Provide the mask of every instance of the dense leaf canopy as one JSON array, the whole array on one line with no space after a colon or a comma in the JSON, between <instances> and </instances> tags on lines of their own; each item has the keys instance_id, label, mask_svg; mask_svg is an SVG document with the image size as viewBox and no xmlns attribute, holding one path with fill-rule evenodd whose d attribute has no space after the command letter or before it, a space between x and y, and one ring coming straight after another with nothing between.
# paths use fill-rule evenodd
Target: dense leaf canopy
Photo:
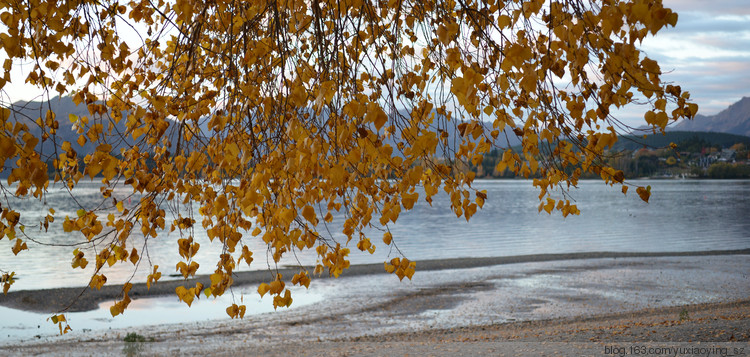
<instances>
[{"instance_id":1,"label":"dense leaf canopy","mask_svg":"<svg viewBox=\"0 0 750 357\"><path fill-rule=\"evenodd\" d=\"M473 176L465 167L481 163L484 154L494 149L505 152L496 169L540 177L532 182L540 191L540 210L574 214L579 210L552 189L573 186L584 171L597 173L607 184L623 184L623 174L605 165L602 156L626 127L612 115L629 104L642 105L645 121L658 131L679 118L695 116L697 108L679 86L662 83L660 66L638 49L639 42L666 26L674 26L678 16L657 0L488 0L378 0L174 1L4 0L0 2L0 60L4 60L0 89L8 84L17 62L33 63L25 81L39 88L47 100L54 95L72 95L74 101L88 107L89 115L61 118L45 111L25 122L9 102L0 107L0 163L8 178L1 188L16 195L42 198L51 181L74 187L83 177L101 179L102 206L81 208L77 216L61 218L63 228L98 246L96 257L74 251L73 268L97 265L91 288L106 284L105 267L115 264L137 264L140 252L126 244L132 233L154 238L164 228L183 232L177 246L184 259L176 268L186 277L195 274L199 263L192 259L200 246L192 239L193 229L205 229L214 244L225 245L209 286L183 287L176 292L188 305L202 292L218 296L232 286L232 270L253 260L248 240L264 240L275 262L294 251L314 249L320 257L314 272L302 270L293 277L278 276L259 287L260 294L272 293L275 306L288 306L292 300L284 281L306 286L315 272L337 276L349 266L350 248L372 253L377 242L394 246L400 237L391 236L387 227L420 199L430 202L441 189L448 194L455 215L469 219L483 204L487 195L471 188ZM4 204L0 237L13 241L14 254L27 248L18 213ZM385 263L385 269L401 278L413 276L415 264L401 255ZM113 188L128 186L142 198L131 208L111 197ZM198 203L199 215L186 208L169 222L162 202ZM339 242L323 228L336 213L346 216ZM56 130L71 124L80 135L76 142L60 142ZM121 300L111 310L119 315L130 301L126 284ZM234 305L227 310L231 316L243 316L245 307ZM375 226L383 236L369 237L362 232ZM158 281L161 274L155 266L147 283ZM97 147L93 154L78 155L83 146ZM11 273L4 273L5 291L13 280ZM639 186L638 194L647 201L649 191ZM46 228L55 218L52 211L43 224ZM522 144L513 151L510 138ZM54 143L41 151L40 141Z\"/></svg>"}]
</instances>

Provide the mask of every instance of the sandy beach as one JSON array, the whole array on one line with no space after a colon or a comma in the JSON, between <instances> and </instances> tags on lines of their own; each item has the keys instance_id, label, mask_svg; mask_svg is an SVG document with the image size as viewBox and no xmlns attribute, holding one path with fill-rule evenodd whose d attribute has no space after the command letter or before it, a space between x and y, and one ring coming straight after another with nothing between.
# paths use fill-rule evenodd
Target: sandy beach
<instances>
[{"instance_id":1,"label":"sandy beach","mask_svg":"<svg viewBox=\"0 0 750 357\"><path fill-rule=\"evenodd\" d=\"M48 313L85 311L97 308L100 302L116 300L121 294L122 285L106 285L100 290L94 290L87 287L78 287L16 291L12 289L7 295L0 295L0 306L23 310ZM684 257L717 256L750 255L750 249L742 250L721 250L701 252L647 253L602 252L528 255L501 257L445 259L418 261L418 271L425 272L448 269L463 269L521 263L613 258ZM210 285L209 275L201 275L193 279L183 280L162 280L148 289L144 282L135 282L130 292L131 298L162 296L174 294L176 286L195 286L195 282L200 282L206 286ZM235 273L234 281L236 286L256 284L269 281L277 273L266 271L247 271ZM361 265L353 265L342 273L341 277L351 277L380 274L384 273L383 264L365 264ZM284 276L291 276L299 271L299 268L288 268L277 270ZM315 279L330 278L324 274ZM305 267L311 272L314 267Z\"/></svg>"},{"instance_id":2,"label":"sandy beach","mask_svg":"<svg viewBox=\"0 0 750 357\"><path fill-rule=\"evenodd\" d=\"M237 355L383 355L740 355L750 353L750 250L738 251L658 254L616 253L596 253L427 261L417 263L423 282L415 274L415 283L390 283L392 277L378 274L383 265L353 266L344 278L315 281L333 292L341 280L344 288L351 287L355 291L346 296L331 295L321 302L282 312L247 316L242 320L223 319L178 325L163 324L133 328L93 331L0 344L0 355ZM13 292L0 299L1 306L48 312L81 293L81 288ZM99 307L98 302L110 300L118 287L111 287L97 294L83 294L70 309L79 311ZM237 277L238 284L258 284L269 272L247 272ZM171 294L179 281L159 283L149 294ZM144 342L124 342L129 332L143 336Z\"/></svg>"}]
</instances>

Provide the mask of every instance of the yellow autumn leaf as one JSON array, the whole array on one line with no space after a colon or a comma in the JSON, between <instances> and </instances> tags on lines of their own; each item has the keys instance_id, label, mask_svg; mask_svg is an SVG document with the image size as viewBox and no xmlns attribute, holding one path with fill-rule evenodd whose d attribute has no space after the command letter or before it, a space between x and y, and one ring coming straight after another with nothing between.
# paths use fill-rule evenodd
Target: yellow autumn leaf
<instances>
[{"instance_id":1,"label":"yellow autumn leaf","mask_svg":"<svg viewBox=\"0 0 750 357\"><path fill-rule=\"evenodd\" d=\"M309 222L313 224L313 225L317 225L318 221L315 211L311 206L307 205L303 208L302 213L303 217Z\"/></svg>"},{"instance_id":2,"label":"yellow autumn leaf","mask_svg":"<svg viewBox=\"0 0 750 357\"><path fill-rule=\"evenodd\" d=\"M266 283L261 283L258 288L257 290L261 297L267 293L272 288Z\"/></svg>"},{"instance_id":3,"label":"yellow autumn leaf","mask_svg":"<svg viewBox=\"0 0 750 357\"><path fill-rule=\"evenodd\" d=\"M367 120L371 122L375 125L376 130L380 130L384 126L388 119L387 114L378 106L371 106L368 111Z\"/></svg>"},{"instance_id":4,"label":"yellow autumn leaf","mask_svg":"<svg viewBox=\"0 0 750 357\"><path fill-rule=\"evenodd\" d=\"M229 316L233 319L239 315L239 308L236 304L232 304L232 305L226 308L226 311Z\"/></svg>"},{"instance_id":5,"label":"yellow autumn leaf","mask_svg":"<svg viewBox=\"0 0 750 357\"><path fill-rule=\"evenodd\" d=\"M650 197L651 191L651 187L650 185L646 187L637 187L636 191L639 196L644 202L648 202Z\"/></svg>"},{"instance_id":6,"label":"yellow autumn leaf","mask_svg":"<svg viewBox=\"0 0 750 357\"><path fill-rule=\"evenodd\" d=\"M389 232L385 232L382 239L383 241L386 245L390 245L392 241L392 234Z\"/></svg>"},{"instance_id":7,"label":"yellow autumn leaf","mask_svg":"<svg viewBox=\"0 0 750 357\"><path fill-rule=\"evenodd\" d=\"M547 198L547 202L543 207L544 210L550 215L555 206L555 200L550 198Z\"/></svg>"}]
</instances>

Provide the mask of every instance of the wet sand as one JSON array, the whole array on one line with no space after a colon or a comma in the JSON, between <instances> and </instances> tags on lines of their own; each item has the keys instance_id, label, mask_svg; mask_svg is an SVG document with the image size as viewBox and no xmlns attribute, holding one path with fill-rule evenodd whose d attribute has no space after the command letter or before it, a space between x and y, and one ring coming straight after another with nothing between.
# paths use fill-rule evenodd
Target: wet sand
<instances>
[{"instance_id":1,"label":"wet sand","mask_svg":"<svg viewBox=\"0 0 750 357\"><path fill-rule=\"evenodd\" d=\"M48 313L90 311L97 308L101 302L117 300L121 295L122 285L106 285L100 290L95 290L85 287L46 289L13 291L13 289L6 295L0 294L0 306L29 311ZM650 253L634 253L600 252L561 254L547 254L481 258L465 258L417 261L417 270L423 272L446 269L462 269L520 263L606 258L671 257L690 257L724 255L750 255L750 249L743 250L723 250L698 252ZM195 286L195 282L200 282L206 286L210 285L209 275L201 275L193 279L183 280L161 280L148 289L145 283L135 281L129 294L131 298L154 297L175 294L175 289L179 286ZM236 273L234 278L235 286L251 285L271 281L275 275L276 271L249 271ZM366 264L364 265L353 265L342 273L342 278L384 273L383 264ZM286 268L278 270L283 276L291 276L298 272L300 268ZM309 271L313 271L314 267L305 267ZM325 274L316 278L329 278Z\"/></svg>"},{"instance_id":2,"label":"wet sand","mask_svg":"<svg viewBox=\"0 0 750 357\"><path fill-rule=\"evenodd\" d=\"M279 313L246 316L244 320L224 320L176 325L159 325L107 331L93 331L8 345L0 348L0 355L235 355L240 354L277 356L428 355L605 355L605 348L623 348L629 356L634 348L726 348L729 355L750 354L750 251L720 252L661 254L557 255L422 262L417 265L426 276L449 276L443 279L386 294L375 294L380 289L390 289L407 283L377 286L356 296L331 297L324 302ZM382 265L353 267L348 277L380 273ZM345 288L356 282L360 287L392 280L374 276L346 281ZM137 332L150 342L128 343L122 340L130 332ZM721 355L722 350L713 350L712 355Z\"/></svg>"},{"instance_id":3,"label":"wet sand","mask_svg":"<svg viewBox=\"0 0 750 357\"><path fill-rule=\"evenodd\" d=\"M290 339L270 343L257 338L258 334L244 329L232 329L192 331L177 329L169 333L154 334L154 341L129 343L122 341L122 334L114 333L107 338L93 338L12 346L0 348L0 355L43 355L66 356L100 355L115 356L159 356L192 355L228 356L245 355L270 356L509 356L517 355L596 356L610 355L615 347L629 356L644 348L653 353L635 353L640 355L715 356L746 356L750 350L750 300L728 303L690 305L597 316L519 322L448 329L429 329L412 332L365 336L333 340ZM667 353L668 349L677 349L690 353ZM678 318L686 311L689 317L682 319Z\"/></svg>"}]
</instances>

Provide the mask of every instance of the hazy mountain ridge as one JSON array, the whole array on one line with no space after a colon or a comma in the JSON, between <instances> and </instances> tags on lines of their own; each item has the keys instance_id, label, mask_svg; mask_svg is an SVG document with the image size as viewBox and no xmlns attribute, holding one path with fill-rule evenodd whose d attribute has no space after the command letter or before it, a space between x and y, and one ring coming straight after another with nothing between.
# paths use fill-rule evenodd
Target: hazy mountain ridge
<instances>
[{"instance_id":1,"label":"hazy mountain ridge","mask_svg":"<svg viewBox=\"0 0 750 357\"><path fill-rule=\"evenodd\" d=\"M70 97L56 97L46 102L32 102L20 101L15 103L11 106L16 120L27 124L34 135L41 136L40 130L34 122L39 116L43 117L47 109L51 109L55 114L60 125L56 135L56 142L68 141L73 143L77 141L79 134L72 130L72 125L68 120L68 114L79 116L90 116L85 105L75 105ZM719 113L711 116L698 115L692 121L684 120L673 126L668 127L669 132L711 132L726 133L745 136L750 136L750 97L744 97ZM455 150L455 141L459 136L455 125L443 125L442 129L448 132L450 140L448 151ZM501 143L505 140L506 134L509 141L500 146L513 146L521 143L511 131L506 128L505 135L501 135ZM86 145L82 148L78 147L79 153L84 155L91 152L96 148L91 145ZM122 132L127 132L121 121L117 129ZM408 116L408 112L401 110L399 114ZM486 123L487 130L491 130L491 123Z\"/></svg>"},{"instance_id":2,"label":"hazy mountain ridge","mask_svg":"<svg viewBox=\"0 0 750 357\"><path fill-rule=\"evenodd\" d=\"M699 114L692 120L684 120L673 126L667 129L671 131L694 131L727 133L746 136L750 136L750 97L745 97L715 115L707 116Z\"/></svg>"},{"instance_id":3,"label":"hazy mountain ridge","mask_svg":"<svg viewBox=\"0 0 750 357\"><path fill-rule=\"evenodd\" d=\"M81 117L91 117L86 105L75 105L71 97L55 97L48 101L20 101L12 104L11 108L14 113L11 119L26 124L34 136L41 137L41 131L35 122L37 118L45 116L47 110L51 109L55 114L60 125L55 136L55 141L59 144L66 140L71 143L81 157L94 152L96 147L93 143L87 143L82 147L76 144L79 134L72 129L72 124L67 118L71 114ZM457 118L447 123L443 122L441 126L434 123L430 126L435 132L444 131L448 133L448 146L440 148L436 155L443 156L448 152L455 152L461 136L458 131L457 127L462 121ZM498 139L498 145L503 146L509 146L519 145L520 141L511 129L506 128ZM123 141L118 140L119 144L113 145L113 153L117 153L119 147L126 146L128 142L132 141L132 137ZM52 151L52 144L49 140L41 144L40 149L44 152ZM122 120L115 130L124 133L128 132ZM488 133L493 130L491 123L482 123ZM201 127L204 133L213 134L207 127L204 121ZM405 110L401 110L396 114L407 117L411 114ZM396 141L387 138L384 142L396 147ZM400 138L400 129L397 125L396 136ZM174 130L175 126L171 125L169 130ZM106 126L110 123L102 123Z\"/></svg>"},{"instance_id":4,"label":"hazy mountain ridge","mask_svg":"<svg viewBox=\"0 0 750 357\"><path fill-rule=\"evenodd\" d=\"M45 118L47 110L51 110L54 113L59 125L54 136L54 139L58 146L65 141L70 142L81 158L86 155L94 152L98 143L93 144L88 142L82 147L76 143L80 135L73 128L73 124L69 119L69 115L74 115L78 117L91 117L86 104L76 105L70 96L62 97L57 96L47 101L19 101L12 104L10 108L12 112L10 120L25 124L28 126L30 133L39 138L41 137L41 130L36 123L37 118ZM53 154L54 150L52 141L53 139L51 136L48 140L40 143L37 149L45 156ZM125 125L121 123L117 125L116 130L122 132L126 131ZM120 145L113 145L114 148L119 148L126 144L120 140ZM104 122L104 128L107 130L108 123Z\"/></svg>"},{"instance_id":5,"label":"hazy mountain ridge","mask_svg":"<svg viewBox=\"0 0 750 357\"><path fill-rule=\"evenodd\" d=\"M702 140L708 144L717 146L723 148L728 148L737 143L743 143L750 146L750 137L741 135L727 133L696 131L669 131L664 134L658 133L654 134L650 134L645 137L642 135L627 135L621 136L616 144L612 147L611 151L620 151L627 150L632 151L644 148L650 149L665 148L672 143L678 144L693 139L698 140Z\"/></svg>"}]
</instances>

